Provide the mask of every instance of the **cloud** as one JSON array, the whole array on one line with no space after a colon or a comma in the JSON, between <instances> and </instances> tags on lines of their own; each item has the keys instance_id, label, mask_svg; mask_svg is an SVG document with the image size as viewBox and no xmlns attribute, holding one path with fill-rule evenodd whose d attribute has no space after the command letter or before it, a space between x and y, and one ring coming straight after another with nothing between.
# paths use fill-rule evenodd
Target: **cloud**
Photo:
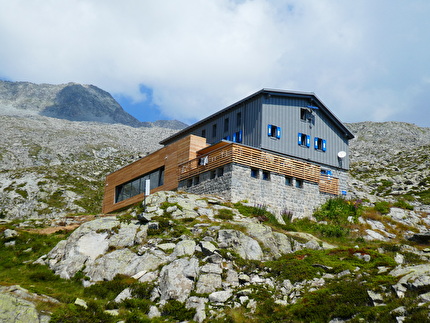
<instances>
[{"instance_id":1,"label":"cloud","mask_svg":"<svg viewBox=\"0 0 430 323\"><path fill-rule=\"evenodd\" d=\"M128 0L119 1L73 0L56 1L52 0L0 0L0 77L42 83L62 83L72 81L97 85L113 94L128 97L136 103L151 99L167 117L188 121L202 118L264 87L308 91L314 91L341 120L351 122L368 120L383 121L398 118L430 127L428 109L426 105L430 98L429 83L425 81L430 78L429 22L430 4L427 0L408 1L366 0L353 2L336 0L252 0L234 1L224 0L150 1ZM152 89L150 99L140 88ZM421 117L411 118L412 113Z\"/></svg>"}]
</instances>

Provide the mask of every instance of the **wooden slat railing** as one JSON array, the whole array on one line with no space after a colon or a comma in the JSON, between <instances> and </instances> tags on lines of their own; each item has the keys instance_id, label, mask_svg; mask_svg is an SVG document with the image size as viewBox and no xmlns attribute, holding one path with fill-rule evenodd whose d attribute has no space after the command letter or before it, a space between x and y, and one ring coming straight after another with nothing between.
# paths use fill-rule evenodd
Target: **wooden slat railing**
<instances>
[{"instance_id":1,"label":"wooden slat railing","mask_svg":"<svg viewBox=\"0 0 430 323\"><path fill-rule=\"evenodd\" d=\"M338 179L331 176L321 175L321 170L320 166L291 159L266 152L253 148L242 146L233 143L213 151L207 154L179 165L178 172L178 177L179 181L195 176L199 174L222 166L233 162L245 166L253 167L272 172L301 179L319 184L321 192L338 195Z\"/></svg>"}]
</instances>

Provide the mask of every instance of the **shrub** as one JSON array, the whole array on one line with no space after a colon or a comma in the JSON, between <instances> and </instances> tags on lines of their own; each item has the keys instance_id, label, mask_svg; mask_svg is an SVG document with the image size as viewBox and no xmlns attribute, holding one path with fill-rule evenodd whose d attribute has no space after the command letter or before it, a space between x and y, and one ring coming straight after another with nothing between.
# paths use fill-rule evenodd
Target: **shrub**
<instances>
[{"instance_id":1,"label":"shrub","mask_svg":"<svg viewBox=\"0 0 430 323\"><path fill-rule=\"evenodd\" d=\"M389 202L385 201L380 201L375 203L374 209L382 214L388 214L390 211L390 206Z\"/></svg>"},{"instance_id":2,"label":"shrub","mask_svg":"<svg viewBox=\"0 0 430 323\"><path fill-rule=\"evenodd\" d=\"M169 316L173 318L178 321L185 321L192 320L197 310L193 308L187 309L184 304L176 300L169 300L164 306L162 310L162 316Z\"/></svg>"},{"instance_id":3,"label":"shrub","mask_svg":"<svg viewBox=\"0 0 430 323\"><path fill-rule=\"evenodd\" d=\"M326 221L334 223L339 225L342 224L349 224L348 217L352 217L356 222L362 211L362 207L360 199L355 201L350 200L346 200L341 197L337 197L328 200L320 207L313 214L315 218L319 221Z\"/></svg>"},{"instance_id":4,"label":"shrub","mask_svg":"<svg viewBox=\"0 0 430 323\"><path fill-rule=\"evenodd\" d=\"M233 220L234 214L232 210L228 209L219 209L218 214L217 213L214 217L219 219L226 220Z\"/></svg>"},{"instance_id":5,"label":"shrub","mask_svg":"<svg viewBox=\"0 0 430 323\"><path fill-rule=\"evenodd\" d=\"M414 208L413 206L408 203L403 199L401 199L399 200L392 205L395 207L396 207L409 210L413 210Z\"/></svg>"}]
</instances>

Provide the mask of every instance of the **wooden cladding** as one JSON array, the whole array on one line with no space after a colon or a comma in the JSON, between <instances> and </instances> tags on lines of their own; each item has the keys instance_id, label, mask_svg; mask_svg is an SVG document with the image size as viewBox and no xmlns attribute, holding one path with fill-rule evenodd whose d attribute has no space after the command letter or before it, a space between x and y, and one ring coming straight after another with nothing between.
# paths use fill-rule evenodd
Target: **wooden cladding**
<instances>
[{"instance_id":1,"label":"wooden cladding","mask_svg":"<svg viewBox=\"0 0 430 323\"><path fill-rule=\"evenodd\" d=\"M163 190L173 190L177 188L178 184L178 178L177 165L185 161L196 158L197 152L207 146L205 138L191 135L161 149L151 154L108 175L106 179L105 191L102 209L105 214L128 206L143 200L144 195L140 194L119 202L115 204L116 187L120 185L138 178L145 174L164 166L164 184L151 190L151 193Z\"/></svg>"},{"instance_id":2,"label":"wooden cladding","mask_svg":"<svg viewBox=\"0 0 430 323\"><path fill-rule=\"evenodd\" d=\"M331 176L321 175L321 167L313 164L303 162L262 151L261 150L231 143L229 145L221 147L187 162L180 164L178 169L179 175L179 181L186 179L230 163L236 163L242 165L260 169L300 179L319 184L321 192L338 195L339 189L339 183L338 179Z\"/></svg>"}]
</instances>

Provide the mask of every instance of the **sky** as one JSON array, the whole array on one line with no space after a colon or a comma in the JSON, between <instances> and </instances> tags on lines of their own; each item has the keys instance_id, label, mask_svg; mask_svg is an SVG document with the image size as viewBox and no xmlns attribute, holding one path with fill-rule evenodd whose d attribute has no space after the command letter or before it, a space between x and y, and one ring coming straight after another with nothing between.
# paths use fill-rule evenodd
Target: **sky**
<instances>
[{"instance_id":1,"label":"sky","mask_svg":"<svg viewBox=\"0 0 430 323\"><path fill-rule=\"evenodd\" d=\"M56 84L72 82L95 85L108 92L131 114L142 121L153 121L161 119L175 119L191 124L263 88L313 92L343 122L380 121L403 121L430 128L430 0L162 0L0 0L0 79L6 80Z\"/></svg>"}]
</instances>

